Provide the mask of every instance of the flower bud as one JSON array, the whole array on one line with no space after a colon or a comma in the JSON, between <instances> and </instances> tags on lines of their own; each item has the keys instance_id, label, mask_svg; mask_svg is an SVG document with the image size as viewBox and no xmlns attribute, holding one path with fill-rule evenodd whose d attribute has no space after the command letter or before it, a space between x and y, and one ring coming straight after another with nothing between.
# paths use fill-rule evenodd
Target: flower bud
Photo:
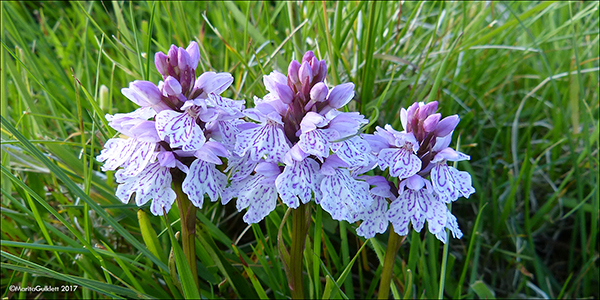
<instances>
[{"instance_id":1,"label":"flower bud","mask_svg":"<svg viewBox=\"0 0 600 300\"><path fill-rule=\"evenodd\" d=\"M460 119L457 115L453 115L445 118L440 121L439 122L436 127L434 134L439 137L442 137L447 135L451 133L456 127L460 120Z\"/></svg>"},{"instance_id":2,"label":"flower bud","mask_svg":"<svg viewBox=\"0 0 600 300\"><path fill-rule=\"evenodd\" d=\"M417 116L419 120L423 120L436 111L438 106L438 102L437 101L433 101L431 102L426 104L422 106L420 106L417 112Z\"/></svg>"},{"instance_id":3,"label":"flower bud","mask_svg":"<svg viewBox=\"0 0 600 300\"><path fill-rule=\"evenodd\" d=\"M340 108L347 104L354 96L354 84L350 82L349 83L345 83L337 86L332 89L328 97L329 105L335 109Z\"/></svg>"},{"instance_id":4,"label":"flower bud","mask_svg":"<svg viewBox=\"0 0 600 300\"><path fill-rule=\"evenodd\" d=\"M313 51L308 51L303 55L302 62L302 63L307 62L311 62L312 60L315 56Z\"/></svg>"},{"instance_id":5,"label":"flower bud","mask_svg":"<svg viewBox=\"0 0 600 300\"><path fill-rule=\"evenodd\" d=\"M314 81L319 82L325 81L324 80L327 74L327 66L325 60L323 60L319 62L319 66L320 65L318 74L314 76Z\"/></svg>"},{"instance_id":6,"label":"flower bud","mask_svg":"<svg viewBox=\"0 0 600 300\"><path fill-rule=\"evenodd\" d=\"M168 56L161 52L157 52L155 56L155 65L160 74L163 76L163 79L167 77L169 75L168 72Z\"/></svg>"},{"instance_id":7,"label":"flower bud","mask_svg":"<svg viewBox=\"0 0 600 300\"><path fill-rule=\"evenodd\" d=\"M178 80L171 76L168 76L165 80L163 85L163 89L167 94L169 96L175 96L175 97L179 96L182 92L182 88Z\"/></svg>"},{"instance_id":8,"label":"flower bud","mask_svg":"<svg viewBox=\"0 0 600 300\"><path fill-rule=\"evenodd\" d=\"M429 115L423 122L423 130L428 133L434 131L436 128L441 117L441 115L440 113L436 113L436 114Z\"/></svg>"},{"instance_id":9,"label":"flower bud","mask_svg":"<svg viewBox=\"0 0 600 300\"><path fill-rule=\"evenodd\" d=\"M327 96L329 91L326 85L322 82L317 82L312 88L310 92L311 101L316 102L321 102L325 100Z\"/></svg>"},{"instance_id":10,"label":"flower bud","mask_svg":"<svg viewBox=\"0 0 600 300\"><path fill-rule=\"evenodd\" d=\"M309 63L307 62L303 62L299 70L299 78L302 85L307 86L312 82L313 76L312 69Z\"/></svg>"},{"instance_id":11,"label":"flower bud","mask_svg":"<svg viewBox=\"0 0 600 300\"><path fill-rule=\"evenodd\" d=\"M178 48L174 45L172 45L168 52L168 55L169 63L172 67L176 67L178 64Z\"/></svg>"},{"instance_id":12,"label":"flower bud","mask_svg":"<svg viewBox=\"0 0 600 300\"><path fill-rule=\"evenodd\" d=\"M186 51L189 55L190 57L189 64L192 69L197 69L198 64L200 55L199 50L198 44L194 41L190 43L190 44L186 49Z\"/></svg>"},{"instance_id":13,"label":"flower bud","mask_svg":"<svg viewBox=\"0 0 600 300\"><path fill-rule=\"evenodd\" d=\"M311 67L312 71L314 77L318 76L320 68L320 64L319 60L315 57L314 56L310 62Z\"/></svg>"},{"instance_id":14,"label":"flower bud","mask_svg":"<svg viewBox=\"0 0 600 300\"><path fill-rule=\"evenodd\" d=\"M301 66L299 62L295 60L291 60L293 61L289 64L288 71L288 78L292 84L296 84L299 83L299 75L298 73Z\"/></svg>"}]
</instances>

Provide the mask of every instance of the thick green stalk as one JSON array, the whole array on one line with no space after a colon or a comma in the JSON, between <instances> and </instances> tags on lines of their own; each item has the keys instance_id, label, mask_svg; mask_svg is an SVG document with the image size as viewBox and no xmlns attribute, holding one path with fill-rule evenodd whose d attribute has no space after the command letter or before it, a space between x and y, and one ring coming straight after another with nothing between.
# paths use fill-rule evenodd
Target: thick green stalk
<instances>
[{"instance_id":1,"label":"thick green stalk","mask_svg":"<svg viewBox=\"0 0 600 300\"><path fill-rule=\"evenodd\" d=\"M302 203L299 207L293 210L292 229L292 242L290 256L290 276L289 280L292 288L291 293L293 299L304 299L302 267L303 263L303 252L309 223L307 222L311 219L306 219L307 205Z\"/></svg>"},{"instance_id":2,"label":"thick green stalk","mask_svg":"<svg viewBox=\"0 0 600 300\"><path fill-rule=\"evenodd\" d=\"M384 260L383 271L382 269L380 284L378 294L378 299L388 299L389 297L390 285L393 274L393 271L396 254L398 249L398 245L400 240L400 236L395 232L392 229L389 234L388 244Z\"/></svg>"},{"instance_id":3,"label":"thick green stalk","mask_svg":"<svg viewBox=\"0 0 600 300\"><path fill-rule=\"evenodd\" d=\"M185 256L190 266L196 287L199 287L196 258L195 244L196 222L196 208L189 200L186 194L182 190L181 183L176 181L174 185L177 196L177 204L181 220L181 232L182 248Z\"/></svg>"}]
</instances>

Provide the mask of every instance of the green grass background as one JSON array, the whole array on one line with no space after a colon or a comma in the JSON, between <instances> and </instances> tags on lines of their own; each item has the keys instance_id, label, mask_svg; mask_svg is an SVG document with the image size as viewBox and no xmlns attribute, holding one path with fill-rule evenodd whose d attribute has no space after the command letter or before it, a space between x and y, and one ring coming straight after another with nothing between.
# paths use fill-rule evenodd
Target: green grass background
<instances>
[{"instance_id":1,"label":"green grass background","mask_svg":"<svg viewBox=\"0 0 600 300\"><path fill-rule=\"evenodd\" d=\"M106 126L105 113L130 112L136 107L119 92L135 79L159 81L153 60L155 51L167 51L171 44L186 47L192 39L200 44L201 57L198 71L228 71L236 78L226 96L252 103L252 97L266 94L261 77L273 70L286 71L288 62L310 49L329 64L328 81L331 85L352 81L357 87L350 109L359 111L372 120L366 132L389 123L400 129L399 109L417 101L439 101L442 115L458 113L462 119L455 133L460 149L473 158L457 166L470 172L477 192L468 199L462 198L451 206L465 237L451 240L446 247L429 234L409 234L399 249L391 291L394 298L434 298L441 290L446 298L545 298L600 297L598 252L599 2L357 2L109 2L2 2L1 62L2 168L0 293L8 298L109 298L132 297L164 298L188 296L189 277L178 279L171 250L171 234L180 228L177 210L172 208L167 220L151 216L141 231L135 204L122 205L114 196L115 185L111 172L103 174L94 158L114 131ZM247 227L234 206L207 202L199 212L197 251L201 296L209 298L287 298L290 294L277 249L278 229L286 209L281 205L260 224ZM376 297L387 233L367 241L355 235L356 224L334 221L315 206L305 253L305 295L315 298ZM9 286L79 286L75 291L46 293L9 292ZM280 238L289 246L291 226L285 225Z\"/></svg>"}]
</instances>

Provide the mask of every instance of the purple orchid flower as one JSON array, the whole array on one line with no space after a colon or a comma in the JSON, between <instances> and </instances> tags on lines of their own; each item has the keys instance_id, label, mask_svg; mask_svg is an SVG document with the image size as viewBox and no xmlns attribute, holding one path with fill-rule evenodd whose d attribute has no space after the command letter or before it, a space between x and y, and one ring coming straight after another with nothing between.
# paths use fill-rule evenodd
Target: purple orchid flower
<instances>
[{"instance_id":1,"label":"purple orchid flower","mask_svg":"<svg viewBox=\"0 0 600 300\"><path fill-rule=\"evenodd\" d=\"M275 200L254 198L257 191L276 199L277 194L288 207L295 208L313 199L337 220L354 221L359 212L371 206L373 199L369 191L369 184L357 176L375 167L376 158L369 145L359 134L360 127L368 122L361 114L337 111L354 98L354 83L346 83L330 88L325 83L327 68L325 61L317 59L312 51L307 51L300 62L294 60L289 64L287 76L277 71L264 76L264 84L269 93L262 98L254 98L255 107L244 110L245 116L259 123L254 125L243 125L244 129L239 133L228 168L232 173L232 184L227 190L227 194L238 198L238 210L250 207L243 220L249 223L259 222L275 208ZM260 169L267 163L272 169L268 178ZM263 203L259 214L254 206L253 200Z\"/></svg>"},{"instance_id":2,"label":"purple orchid flower","mask_svg":"<svg viewBox=\"0 0 600 300\"><path fill-rule=\"evenodd\" d=\"M167 54L158 51L155 56L155 64L163 79L157 85L148 81L135 81L122 90L123 95L141 107L133 112L124 114L107 115L108 124L127 138L118 137L108 140L97 160L104 163L102 170L118 170L115 177L119 184L116 195L122 202L127 203L134 192L136 204L140 206L153 199L150 209L154 215L160 215L169 210L177 196L171 186L172 174L179 173L184 176L181 188L195 206L202 208L205 193L214 203L221 197L227 182L227 176L215 167L222 163L221 157L228 157L235 146L236 138L244 124L243 117L244 101L237 101L225 98L220 95L232 84L234 78L228 73L205 72L196 79L196 70L199 60L199 51L197 42L191 42L186 49L172 45Z\"/></svg>"},{"instance_id":3,"label":"purple orchid flower","mask_svg":"<svg viewBox=\"0 0 600 300\"><path fill-rule=\"evenodd\" d=\"M381 170L389 169L389 176L399 178L398 190L395 194L380 192L377 196L390 199L389 210L386 202L361 213L359 217L363 222L357 231L361 236L368 237L374 235L375 218L384 213L398 235L408 235L409 223L419 233L427 221L429 231L445 244L446 240L445 228L449 229L455 238L463 237L456 219L445 204L456 200L461 196L468 197L475 192L472 183L470 174L447 165L447 161L455 161L470 160L469 156L449 148L453 132L459 121L458 115L454 115L441 119L441 114L435 112L439 104L435 101L428 103L415 103L407 109L402 108L400 113L401 121L404 131L396 131L389 124L383 128L377 127L375 134L363 136L376 156ZM389 187L383 181L371 183L378 186ZM386 179L380 177L379 181ZM360 228L365 224L365 229Z\"/></svg>"}]
</instances>

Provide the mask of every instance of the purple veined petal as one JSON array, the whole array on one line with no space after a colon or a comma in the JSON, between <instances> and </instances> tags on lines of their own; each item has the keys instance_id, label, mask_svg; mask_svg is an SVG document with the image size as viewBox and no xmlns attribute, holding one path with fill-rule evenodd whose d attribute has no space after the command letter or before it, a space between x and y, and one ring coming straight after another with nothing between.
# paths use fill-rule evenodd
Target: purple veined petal
<instances>
[{"instance_id":1,"label":"purple veined petal","mask_svg":"<svg viewBox=\"0 0 600 300\"><path fill-rule=\"evenodd\" d=\"M128 159L128 161L123 165L124 169L122 175L125 177L133 177L141 173L151 161L152 163L156 158L157 153L155 151L156 147L156 143L146 142L139 142L135 150Z\"/></svg>"},{"instance_id":2,"label":"purple veined petal","mask_svg":"<svg viewBox=\"0 0 600 300\"><path fill-rule=\"evenodd\" d=\"M426 216L429 230L432 234L436 235L440 232L445 232L444 229L446 225L447 221L447 214L446 212L448 209L445 204L441 202L436 200L430 196L422 199L427 202L428 210L426 213Z\"/></svg>"},{"instance_id":3,"label":"purple veined petal","mask_svg":"<svg viewBox=\"0 0 600 300\"><path fill-rule=\"evenodd\" d=\"M237 187L233 188L233 192L238 199L236 203L236 208L240 211L248 207L248 210L242 219L248 224L258 223L271 212L274 210L277 204L277 192L274 183L265 184L265 177L261 175L253 175L239 182Z\"/></svg>"},{"instance_id":4,"label":"purple veined petal","mask_svg":"<svg viewBox=\"0 0 600 300\"><path fill-rule=\"evenodd\" d=\"M455 188L466 198L470 198L468 197L472 194L476 192L472 185L472 179L469 173L464 171L460 171L453 167L448 167L452 176L455 181Z\"/></svg>"},{"instance_id":5,"label":"purple veined petal","mask_svg":"<svg viewBox=\"0 0 600 300\"><path fill-rule=\"evenodd\" d=\"M287 77L283 74L278 71L274 70L276 71L272 71L269 75L263 75L263 82L267 91L275 93L277 93L277 85L287 85Z\"/></svg>"},{"instance_id":6,"label":"purple veined petal","mask_svg":"<svg viewBox=\"0 0 600 300\"><path fill-rule=\"evenodd\" d=\"M169 211L173 203L176 198L176 193L170 188L165 188L160 191L156 198L154 198L150 207L150 211L156 216L162 216L164 213Z\"/></svg>"},{"instance_id":7,"label":"purple veined petal","mask_svg":"<svg viewBox=\"0 0 600 300\"><path fill-rule=\"evenodd\" d=\"M206 140L201 128L196 124L195 119L187 110L183 113L165 110L159 113L156 117L156 130L163 141L167 135L170 139L170 146L173 148L181 147L185 151L194 151L200 149Z\"/></svg>"},{"instance_id":8,"label":"purple veined petal","mask_svg":"<svg viewBox=\"0 0 600 300\"><path fill-rule=\"evenodd\" d=\"M354 84L350 82L348 83L341 84L331 89L327 99L330 106L336 109L345 106L354 96Z\"/></svg>"},{"instance_id":9,"label":"purple veined petal","mask_svg":"<svg viewBox=\"0 0 600 300\"><path fill-rule=\"evenodd\" d=\"M248 152L250 153L250 160L257 161L266 155L268 156L264 159L269 162L279 162L290 149L281 125L270 121L268 121L260 126L252 129L246 130L239 134L236 142L235 151L238 155L242 156Z\"/></svg>"},{"instance_id":10,"label":"purple veined petal","mask_svg":"<svg viewBox=\"0 0 600 300\"><path fill-rule=\"evenodd\" d=\"M197 68L200 56L198 44L194 41L192 41L188 46L185 51L189 54L190 58L189 64L191 68L195 70Z\"/></svg>"},{"instance_id":11,"label":"purple veined petal","mask_svg":"<svg viewBox=\"0 0 600 300\"><path fill-rule=\"evenodd\" d=\"M434 167L431 170L431 179L434 191L438 194L440 201L447 203L457 200L458 194L455 187L457 184L448 166L444 163L436 163Z\"/></svg>"},{"instance_id":12,"label":"purple veined petal","mask_svg":"<svg viewBox=\"0 0 600 300\"><path fill-rule=\"evenodd\" d=\"M467 155L463 153L456 151L453 149L449 147L447 147L436 154L431 162L434 163L446 161L459 161L470 160L470 156Z\"/></svg>"},{"instance_id":13,"label":"purple veined petal","mask_svg":"<svg viewBox=\"0 0 600 300\"><path fill-rule=\"evenodd\" d=\"M282 173L277 178L275 183L281 199L289 208L296 208L300 205L300 201L305 204L309 202L312 197L312 192L319 200L322 196L320 189L320 183L322 176L319 172L319 164L314 160L310 158L307 158L301 161L296 161L291 165L287 165Z\"/></svg>"},{"instance_id":14,"label":"purple veined petal","mask_svg":"<svg viewBox=\"0 0 600 300\"><path fill-rule=\"evenodd\" d=\"M231 171L231 181L234 182L243 180L251 174L255 168L258 162L254 161L249 158L250 154L249 152L241 157L237 155L233 155L228 158L228 163L225 172Z\"/></svg>"},{"instance_id":15,"label":"purple veined petal","mask_svg":"<svg viewBox=\"0 0 600 300\"><path fill-rule=\"evenodd\" d=\"M187 194L191 202L198 208L202 208L204 197L204 193L208 195L212 202L216 202L222 193L227 183L227 178L225 175L215 168L215 164L210 163L197 158L190 166L189 171L182 184L182 191Z\"/></svg>"},{"instance_id":16,"label":"purple veined petal","mask_svg":"<svg viewBox=\"0 0 600 300\"><path fill-rule=\"evenodd\" d=\"M358 218L363 220L360 226L356 229L357 234L367 239L374 237L378 233L380 234L386 231L389 223L387 215L388 209L388 205L387 200L383 197L377 196L372 197L374 200L370 207L363 211L359 213Z\"/></svg>"},{"instance_id":17,"label":"purple veined petal","mask_svg":"<svg viewBox=\"0 0 600 300\"><path fill-rule=\"evenodd\" d=\"M385 170L389 165L390 169L390 176L397 177L400 179L407 178L417 173L421 168L421 160L409 150L401 148L389 148L379 151L378 160L381 170Z\"/></svg>"},{"instance_id":18,"label":"purple veined petal","mask_svg":"<svg viewBox=\"0 0 600 300\"><path fill-rule=\"evenodd\" d=\"M130 83L128 88L121 89L122 94L130 100L136 104L140 106L154 106L162 104L162 93L154 83L147 81L143 81L137 80Z\"/></svg>"},{"instance_id":19,"label":"purple veined petal","mask_svg":"<svg viewBox=\"0 0 600 300\"><path fill-rule=\"evenodd\" d=\"M456 217L448 210L447 211L447 223L446 228L450 229L454 238L458 238L458 239L462 238L463 234L461 230L459 228Z\"/></svg>"},{"instance_id":20,"label":"purple veined petal","mask_svg":"<svg viewBox=\"0 0 600 300\"><path fill-rule=\"evenodd\" d=\"M232 75L228 73L224 72L220 73L210 72L205 72L198 77L195 83L194 87L197 89L201 89L205 95L212 93L216 94L220 94L228 88L232 83L234 79Z\"/></svg>"},{"instance_id":21,"label":"purple veined petal","mask_svg":"<svg viewBox=\"0 0 600 300\"><path fill-rule=\"evenodd\" d=\"M378 158L371 154L371 149L368 142L358 136L354 137L343 141L342 142L332 143L331 146L332 151L337 154L339 158L343 160L351 166L364 166L368 165L372 162Z\"/></svg>"},{"instance_id":22,"label":"purple veined petal","mask_svg":"<svg viewBox=\"0 0 600 300\"><path fill-rule=\"evenodd\" d=\"M205 101L206 105L213 107L222 112L223 115L235 116L242 117L241 112L244 109L245 103L242 99L238 101L222 97L222 96L212 93L211 93Z\"/></svg>"},{"instance_id":23,"label":"purple veined petal","mask_svg":"<svg viewBox=\"0 0 600 300\"><path fill-rule=\"evenodd\" d=\"M407 147L416 153L417 152L419 148L419 144L416 138L412 132L408 133L404 132L398 132L396 130L394 134L395 140L394 144L398 147Z\"/></svg>"},{"instance_id":24,"label":"purple veined petal","mask_svg":"<svg viewBox=\"0 0 600 300\"><path fill-rule=\"evenodd\" d=\"M136 176L128 178L124 183L120 185L117 189L116 195L123 203L127 203L131 195L135 192L135 201L138 206L142 206L151 199L164 203L169 204L164 206L166 211L174 201L176 197L175 193L171 189L171 176L169 168L161 167L159 163L155 162L147 166L141 173ZM152 211L153 214L158 215L162 215L162 208L161 211Z\"/></svg>"},{"instance_id":25,"label":"purple veined petal","mask_svg":"<svg viewBox=\"0 0 600 300\"><path fill-rule=\"evenodd\" d=\"M349 222L355 222L359 212L360 212L371 206L373 199L369 191L369 184L352 178L348 170L344 169L336 169L334 175L327 175L323 177L320 188L323 195L322 199L319 203L325 211L329 212L334 220L345 220Z\"/></svg>"},{"instance_id":26,"label":"purple veined petal","mask_svg":"<svg viewBox=\"0 0 600 300\"><path fill-rule=\"evenodd\" d=\"M317 129L318 127L322 127L327 125L328 121L326 118L319 114L314 112L307 112L300 124L302 134L303 133Z\"/></svg>"},{"instance_id":27,"label":"purple veined petal","mask_svg":"<svg viewBox=\"0 0 600 300\"><path fill-rule=\"evenodd\" d=\"M237 136L241 131L237 126L244 121L237 119L231 119L233 120L218 121L214 121L208 124L216 125L212 131L211 137L223 143L227 147L234 148ZM207 124L207 128L209 127Z\"/></svg>"},{"instance_id":28,"label":"purple veined petal","mask_svg":"<svg viewBox=\"0 0 600 300\"><path fill-rule=\"evenodd\" d=\"M392 224L394 231L398 234L402 236L406 236L408 234L411 214L410 216L406 207L408 205L408 201L404 198L408 195L401 194L400 196L389 205L389 209L386 214L388 219Z\"/></svg>"},{"instance_id":29,"label":"purple veined petal","mask_svg":"<svg viewBox=\"0 0 600 300\"><path fill-rule=\"evenodd\" d=\"M328 157L330 153L330 145L329 143L330 137L325 130L320 129L316 129L301 134L298 144L301 150L309 154L314 155L320 159L324 157Z\"/></svg>"},{"instance_id":30,"label":"purple veined petal","mask_svg":"<svg viewBox=\"0 0 600 300\"><path fill-rule=\"evenodd\" d=\"M114 170L119 167L126 161L127 157L123 155L125 150L128 145L128 140L120 138L111 138L105 143L104 148L101 152L95 159L99 162L105 162L101 169L103 171ZM133 151L134 149L130 150Z\"/></svg>"}]
</instances>

